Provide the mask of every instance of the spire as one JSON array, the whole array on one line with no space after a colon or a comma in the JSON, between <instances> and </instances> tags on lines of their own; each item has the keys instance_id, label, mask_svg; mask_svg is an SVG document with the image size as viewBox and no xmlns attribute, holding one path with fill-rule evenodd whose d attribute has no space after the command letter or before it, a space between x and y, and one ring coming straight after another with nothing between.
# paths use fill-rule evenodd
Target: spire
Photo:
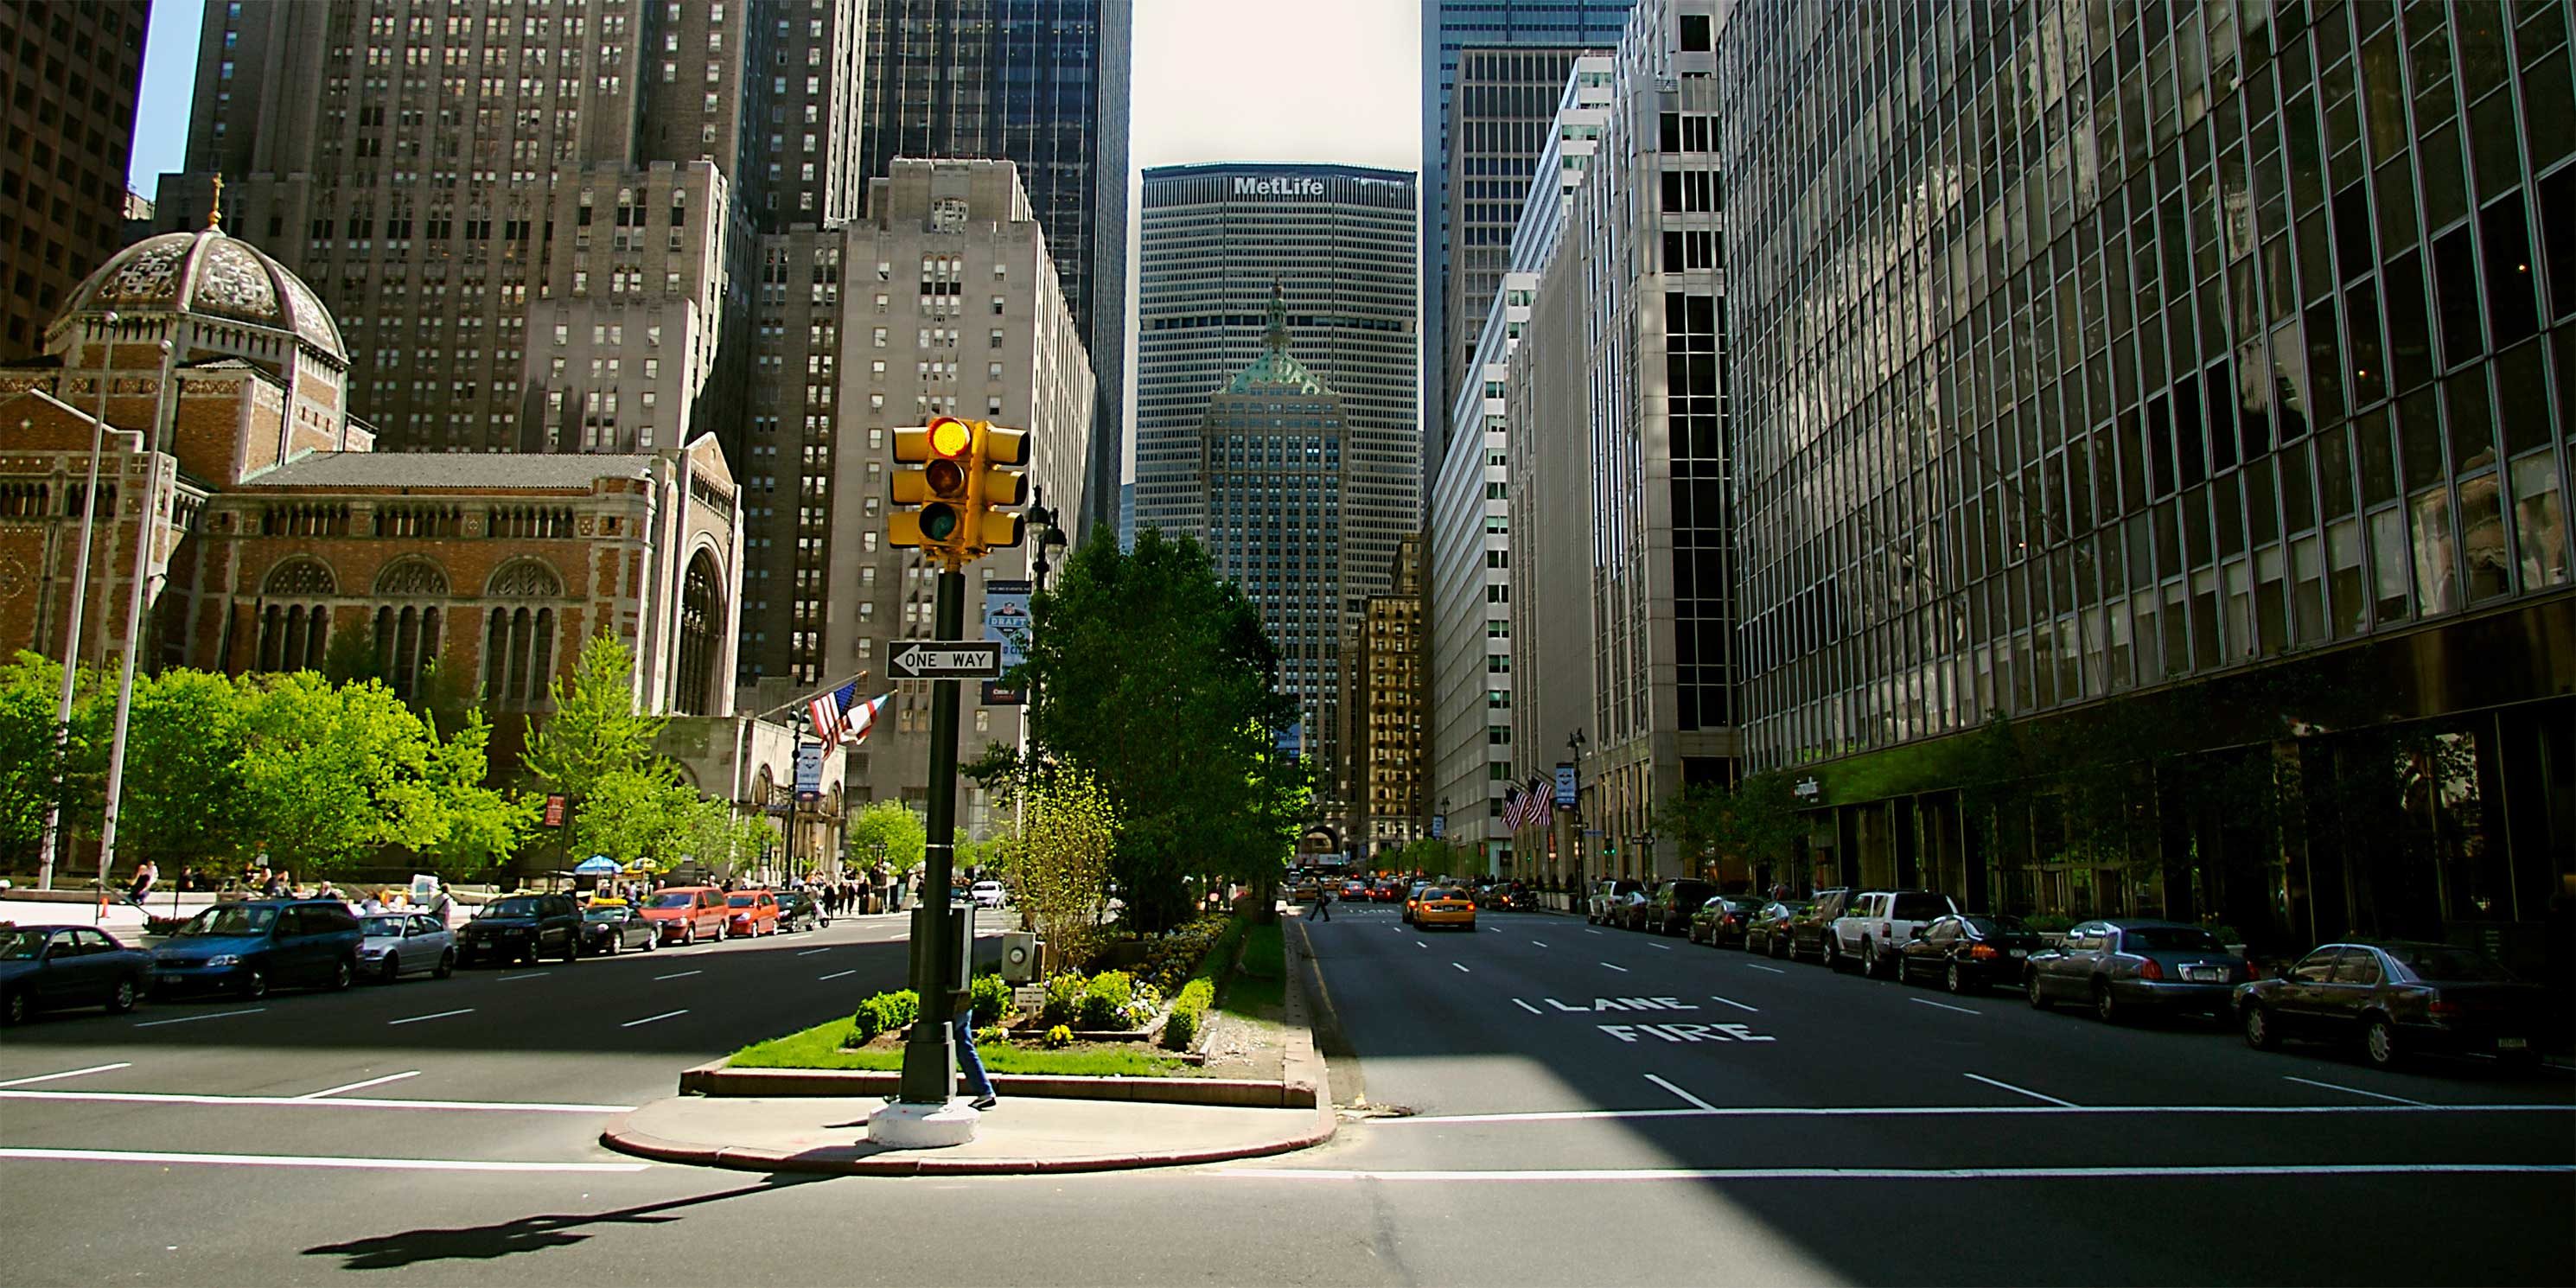
<instances>
[{"instance_id":1,"label":"spire","mask_svg":"<svg viewBox=\"0 0 2576 1288\"><path fill-rule=\"evenodd\" d=\"M1272 352L1285 355L1289 340L1283 290L1279 280L1274 277L1273 294L1268 313L1268 326L1265 336L1265 346Z\"/></svg>"},{"instance_id":2,"label":"spire","mask_svg":"<svg viewBox=\"0 0 2576 1288\"><path fill-rule=\"evenodd\" d=\"M222 206L223 178L218 172L212 179L212 197L206 230L220 232L222 225Z\"/></svg>"}]
</instances>

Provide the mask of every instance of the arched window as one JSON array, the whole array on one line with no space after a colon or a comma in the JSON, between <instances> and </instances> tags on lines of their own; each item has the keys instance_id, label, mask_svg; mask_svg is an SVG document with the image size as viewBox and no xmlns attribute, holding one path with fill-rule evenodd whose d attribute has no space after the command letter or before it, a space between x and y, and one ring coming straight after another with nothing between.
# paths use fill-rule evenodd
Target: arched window
<instances>
[{"instance_id":1,"label":"arched window","mask_svg":"<svg viewBox=\"0 0 2576 1288\"><path fill-rule=\"evenodd\" d=\"M419 694L422 673L438 659L442 638L442 610L436 602L423 604L415 601L442 601L449 596L449 582L441 567L426 558L413 556L396 559L378 574L373 593L380 602L375 615L374 645L378 672L399 697L412 698Z\"/></svg>"},{"instance_id":2,"label":"arched window","mask_svg":"<svg viewBox=\"0 0 2576 1288\"><path fill-rule=\"evenodd\" d=\"M711 554L702 548L692 559L684 577L678 649L678 682L673 704L674 711L688 715L706 715L712 711L711 674L725 620L721 578Z\"/></svg>"},{"instance_id":3,"label":"arched window","mask_svg":"<svg viewBox=\"0 0 2576 1288\"><path fill-rule=\"evenodd\" d=\"M336 594L336 580L328 566L311 558L295 558L271 569L262 584L256 667L261 672L287 672L320 667L329 637L329 607L317 601Z\"/></svg>"},{"instance_id":4,"label":"arched window","mask_svg":"<svg viewBox=\"0 0 2576 1288\"><path fill-rule=\"evenodd\" d=\"M485 587L486 599L494 601L484 615L483 688L487 701L500 709L528 709L544 704L553 661L556 620L549 600L562 596L562 579L544 561L525 557L497 568Z\"/></svg>"}]
</instances>

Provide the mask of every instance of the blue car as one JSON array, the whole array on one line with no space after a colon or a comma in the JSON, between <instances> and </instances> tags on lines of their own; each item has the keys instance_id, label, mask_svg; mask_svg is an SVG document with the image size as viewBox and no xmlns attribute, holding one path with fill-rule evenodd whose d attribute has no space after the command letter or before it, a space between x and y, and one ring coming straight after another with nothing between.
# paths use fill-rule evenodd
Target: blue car
<instances>
[{"instance_id":1,"label":"blue car","mask_svg":"<svg viewBox=\"0 0 2576 1288\"><path fill-rule=\"evenodd\" d=\"M85 926L39 925L0 929L0 1023L18 1024L40 1009L100 1005L115 1014L130 1011L151 983L152 963L150 956L128 948L105 931Z\"/></svg>"},{"instance_id":2,"label":"blue car","mask_svg":"<svg viewBox=\"0 0 2576 1288\"><path fill-rule=\"evenodd\" d=\"M245 998L263 997L273 986L298 984L346 990L356 976L362 939L360 923L345 904L335 900L260 900L217 904L192 917L158 948L154 959L156 987L170 991L229 990Z\"/></svg>"}]
</instances>

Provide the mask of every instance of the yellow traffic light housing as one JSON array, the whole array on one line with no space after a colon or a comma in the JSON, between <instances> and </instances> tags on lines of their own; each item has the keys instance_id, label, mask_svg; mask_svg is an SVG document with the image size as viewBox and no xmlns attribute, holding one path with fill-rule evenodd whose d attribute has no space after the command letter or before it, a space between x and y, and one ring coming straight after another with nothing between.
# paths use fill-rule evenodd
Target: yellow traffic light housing
<instances>
[{"instance_id":1,"label":"yellow traffic light housing","mask_svg":"<svg viewBox=\"0 0 2576 1288\"><path fill-rule=\"evenodd\" d=\"M1027 432L942 416L919 428L897 428L894 432L898 468L890 477L891 498L896 508L888 515L889 544L933 552L944 566L955 570L995 549L1021 546L1025 528L1023 516L996 511L1025 504L1028 488L1022 466L1028 454Z\"/></svg>"},{"instance_id":2,"label":"yellow traffic light housing","mask_svg":"<svg viewBox=\"0 0 2576 1288\"><path fill-rule=\"evenodd\" d=\"M992 512L997 508L1022 506L1028 497L1025 473L1016 467L1027 463L1027 432L978 423L976 465L977 482L974 509L978 544L986 550L1018 547L1023 542L1025 521L1021 515Z\"/></svg>"}]
</instances>

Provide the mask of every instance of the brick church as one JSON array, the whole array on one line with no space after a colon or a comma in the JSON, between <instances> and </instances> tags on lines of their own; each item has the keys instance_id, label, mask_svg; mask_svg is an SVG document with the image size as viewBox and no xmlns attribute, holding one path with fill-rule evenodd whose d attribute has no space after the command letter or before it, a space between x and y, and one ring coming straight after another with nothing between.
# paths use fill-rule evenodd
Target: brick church
<instances>
[{"instance_id":1,"label":"brick church","mask_svg":"<svg viewBox=\"0 0 2576 1288\"><path fill-rule=\"evenodd\" d=\"M133 577L145 578L141 660L234 673L304 669L359 640L396 690L410 692L429 663L472 677L492 712L542 710L548 680L569 670L585 637L605 628L634 649L640 706L672 715L731 715L742 564L741 497L712 436L664 451L616 455L375 453L370 429L347 412L353 362L334 320L305 283L252 245L223 233L218 215L204 230L156 235L122 250L75 289L37 359L0 367L0 654L29 649L62 658L71 628L83 506L96 507L78 656L96 664L118 655L137 630L126 614Z\"/></svg>"}]
</instances>

